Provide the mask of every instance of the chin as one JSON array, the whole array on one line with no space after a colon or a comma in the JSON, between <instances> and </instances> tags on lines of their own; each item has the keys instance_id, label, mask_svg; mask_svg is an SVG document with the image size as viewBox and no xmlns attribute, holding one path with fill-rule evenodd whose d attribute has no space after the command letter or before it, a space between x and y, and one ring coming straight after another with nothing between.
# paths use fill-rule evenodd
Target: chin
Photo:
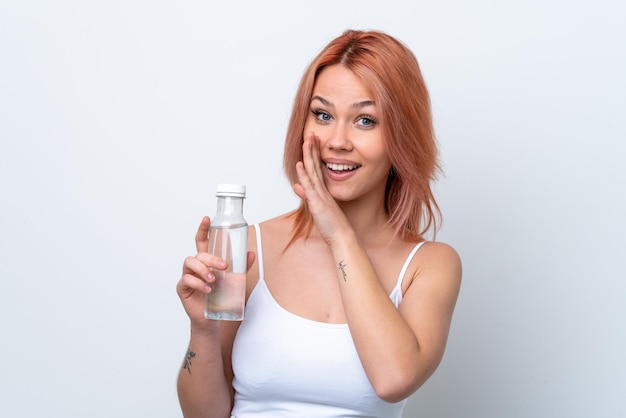
<instances>
[{"instance_id":1,"label":"chin","mask_svg":"<svg viewBox=\"0 0 626 418\"><path fill-rule=\"evenodd\" d=\"M335 201L339 203L346 202L353 200L353 198L344 194L331 193L331 195Z\"/></svg>"},{"instance_id":2,"label":"chin","mask_svg":"<svg viewBox=\"0 0 626 418\"><path fill-rule=\"evenodd\" d=\"M347 190L344 188L339 188L335 189L329 188L329 192L336 202L341 203L348 203L357 200L362 195L358 195L354 190Z\"/></svg>"}]
</instances>

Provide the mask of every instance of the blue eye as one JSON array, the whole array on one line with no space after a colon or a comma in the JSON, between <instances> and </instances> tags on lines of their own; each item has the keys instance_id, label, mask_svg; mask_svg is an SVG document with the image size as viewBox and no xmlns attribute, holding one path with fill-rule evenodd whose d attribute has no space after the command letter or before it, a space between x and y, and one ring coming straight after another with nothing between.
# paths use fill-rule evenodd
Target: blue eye
<instances>
[{"instance_id":1,"label":"blue eye","mask_svg":"<svg viewBox=\"0 0 626 418\"><path fill-rule=\"evenodd\" d=\"M331 120L333 118L328 113L321 110L313 109L311 111L314 116L315 114L316 119L320 121L326 122Z\"/></svg>"},{"instance_id":2,"label":"blue eye","mask_svg":"<svg viewBox=\"0 0 626 418\"><path fill-rule=\"evenodd\" d=\"M368 116L360 116L356 123L364 127L369 127L373 126L377 123L375 118Z\"/></svg>"}]
</instances>

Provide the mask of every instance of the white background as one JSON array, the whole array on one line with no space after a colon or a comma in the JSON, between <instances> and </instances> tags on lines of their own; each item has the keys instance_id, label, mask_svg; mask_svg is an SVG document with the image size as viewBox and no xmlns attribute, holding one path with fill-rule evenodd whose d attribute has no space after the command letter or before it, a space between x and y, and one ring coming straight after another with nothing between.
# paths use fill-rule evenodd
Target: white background
<instances>
[{"instance_id":1,"label":"white background","mask_svg":"<svg viewBox=\"0 0 626 418\"><path fill-rule=\"evenodd\" d=\"M293 208L297 202L282 172L282 143L297 83L306 65L324 44L348 27L386 30L408 44L417 55L432 95L435 121L445 174L435 188L446 220L438 238L455 246L464 260L464 280L444 361L432 379L411 398L405 417L516 417L626 417L625 189L626 43L624 7L620 1L499 1L495 0L258 2L162 1L0 1L0 417L180 417L174 381L187 345L188 323L174 290L184 256L194 253L193 236L202 215L214 213L214 186L223 181L244 183L249 187L245 210L248 222L257 222Z\"/></svg>"}]
</instances>

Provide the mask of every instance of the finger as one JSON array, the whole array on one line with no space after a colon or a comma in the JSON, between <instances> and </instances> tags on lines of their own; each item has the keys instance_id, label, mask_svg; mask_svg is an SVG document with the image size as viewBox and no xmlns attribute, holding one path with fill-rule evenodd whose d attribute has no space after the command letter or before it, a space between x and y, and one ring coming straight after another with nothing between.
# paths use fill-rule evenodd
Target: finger
<instances>
[{"instance_id":1,"label":"finger","mask_svg":"<svg viewBox=\"0 0 626 418\"><path fill-rule=\"evenodd\" d=\"M213 254L204 252L202 253L198 253L195 257L191 257L201 262L205 266L211 269L225 270L228 266L228 263L223 259Z\"/></svg>"},{"instance_id":2,"label":"finger","mask_svg":"<svg viewBox=\"0 0 626 418\"><path fill-rule=\"evenodd\" d=\"M303 186L299 183L294 183L292 186L293 191L295 192L297 196L304 200L306 200L306 195ZM296 168L297 172L299 170L298 165L299 164L300 165L303 163L299 162L298 162ZM298 177L300 176L298 173Z\"/></svg>"},{"instance_id":3,"label":"finger","mask_svg":"<svg viewBox=\"0 0 626 418\"><path fill-rule=\"evenodd\" d=\"M311 144L313 167L316 177L323 181L322 165L320 147L319 137L318 137L313 133L311 138L312 144Z\"/></svg>"},{"instance_id":4,"label":"finger","mask_svg":"<svg viewBox=\"0 0 626 418\"><path fill-rule=\"evenodd\" d=\"M314 162L313 163L311 138L309 136L303 143L303 157L302 161L296 164L296 170L301 187L306 194L312 193L319 180L313 168Z\"/></svg>"},{"instance_id":5,"label":"finger","mask_svg":"<svg viewBox=\"0 0 626 418\"><path fill-rule=\"evenodd\" d=\"M211 289L210 285L206 282L196 276L189 274L184 274L181 278L177 284L176 288L178 295L183 298L190 296L193 292L198 291L206 294L210 293Z\"/></svg>"},{"instance_id":6,"label":"finger","mask_svg":"<svg viewBox=\"0 0 626 418\"><path fill-rule=\"evenodd\" d=\"M301 161L296 164L296 172L298 177L299 183L294 184L294 191L303 199L308 200L307 193L313 193L313 183L310 178L307 172L305 167L304 162Z\"/></svg>"},{"instance_id":7,"label":"finger","mask_svg":"<svg viewBox=\"0 0 626 418\"><path fill-rule=\"evenodd\" d=\"M317 146L314 133L312 133L309 138L304 141L303 148L303 162L306 173L310 180L312 188L320 184L320 177L318 171L315 167L319 165L319 155L317 151Z\"/></svg>"},{"instance_id":8,"label":"finger","mask_svg":"<svg viewBox=\"0 0 626 418\"><path fill-rule=\"evenodd\" d=\"M210 264L205 261L202 261L196 257L187 257L184 262L183 267L183 275L193 275L206 282L211 282L215 280L215 276L211 270Z\"/></svg>"},{"instance_id":9,"label":"finger","mask_svg":"<svg viewBox=\"0 0 626 418\"><path fill-rule=\"evenodd\" d=\"M208 216L204 216L199 226L195 238L197 253L208 252L208 236L210 224L210 219Z\"/></svg>"}]
</instances>

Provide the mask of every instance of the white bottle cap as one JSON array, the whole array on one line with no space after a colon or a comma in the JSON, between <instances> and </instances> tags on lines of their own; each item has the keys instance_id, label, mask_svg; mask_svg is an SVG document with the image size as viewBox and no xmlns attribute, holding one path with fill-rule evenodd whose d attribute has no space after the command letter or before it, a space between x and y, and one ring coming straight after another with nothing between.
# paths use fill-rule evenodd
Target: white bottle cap
<instances>
[{"instance_id":1,"label":"white bottle cap","mask_svg":"<svg viewBox=\"0 0 626 418\"><path fill-rule=\"evenodd\" d=\"M219 184L217 187L217 191L216 196L222 196L241 197L245 198L246 189L246 185L236 184Z\"/></svg>"}]
</instances>

